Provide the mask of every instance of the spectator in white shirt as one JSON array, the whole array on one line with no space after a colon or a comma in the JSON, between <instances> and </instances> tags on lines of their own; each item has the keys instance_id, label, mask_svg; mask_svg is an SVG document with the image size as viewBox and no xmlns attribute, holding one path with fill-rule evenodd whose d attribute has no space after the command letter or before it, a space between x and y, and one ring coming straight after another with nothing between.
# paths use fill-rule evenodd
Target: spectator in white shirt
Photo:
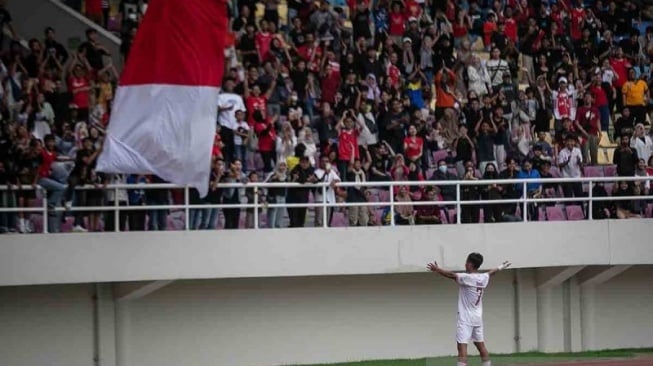
<instances>
[{"instance_id":1,"label":"spectator in white shirt","mask_svg":"<svg viewBox=\"0 0 653 366\"><path fill-rule=\"evenodd\" d=\"M237 128L236 111L241 110L245 111L246 109L243 99L240 95L233 92L235 82L231 79L226 79L223 85L224 92L221 93L218 98L218 122L221 127L220 134L222 141L225 145L222 150L226 162L228 163L234 160L235 151L234 150L234 132Z\"/></svg>"},{"instance_id":2,"label":"spectator in white shirt","mask_svg":"<svg viewBox=\"0 0 653 366\"><path fill-rule=\"evenodd\" d=\"M581 150L577 146L577 136L570 134L565 137L565 147L559 152L557 161L561 174L562 178L581 178L583 162ZM562 185L565 198L566 197L582 197L583 195L582 183L578 182L573 182L571 183L563 183Z\"/></svg>"},{"instance_id":3,"label":"spectator in white shirt","mask_svg":"<svg viewBox=\"0 0 653 366\"><path fill-rule=\"evenodd\" d=\"M335 184L341 181L336 170L334 169L329 161L328 157L325 156L320 159L320 164L319 168L315 170L315 174L318 183L327 183L329 187L326 187L326 197L323 196L321 187L316 189L315 194L315 202L318 203L326 202L328 204L336 203L336 197ZM323 227L323 210L321 206L317 206L315 216L315 227ZM333 207L327 207L327 225L330 226L331 221L333 214Z\"/></svg>"},{"instance_id":4,"label":"spectator in white shirt","mask_svg":"<svg viewBox=\"0 0 653 366\"><path fill-rule=\"evenodd\" d=\"M647 162L651 155L653 148L653 142L649 136L645 132L644 126L642 123L638 123L635 127L635 132L630 142L630 147L636 150L637 157Z\"/></svg>"},{"instance_id":5,"label":"spectator in white shirt","mask_svg":"<svg viewBox=\"0 0 653 366\"><path fill-rule=\"evenodd\" d=\"M242 171L247 174L247 145L246 145L249 134L250 129L249 125L245 119L246 113L244 109L236 110L236 121L233 132L234 158L241 161L243 166Z\"/></svg>"}]
</instances>

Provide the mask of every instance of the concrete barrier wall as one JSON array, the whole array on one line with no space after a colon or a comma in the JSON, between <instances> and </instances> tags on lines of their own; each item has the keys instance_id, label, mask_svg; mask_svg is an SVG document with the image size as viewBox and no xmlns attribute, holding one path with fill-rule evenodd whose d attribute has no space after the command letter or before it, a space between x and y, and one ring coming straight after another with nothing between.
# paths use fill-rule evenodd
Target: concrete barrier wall
<instances>
[{"instance_id":1,"label":"concrete barrier wall","mask_svg":"<svg viewBox=\"0 0 653 366\"><path fill-rule=\"evenodd\" d=\"M469 251L479 251L486 256L486 267L494 266L508 258L518 268L530 268L581 265L653 264L653 252L650 240L651 220L637 220L517 223L446 226L309 229L123 233L4 235L0 237L0 286L7 285L135 281L144 280L337 275L407 273L425 272L425 263L437 259L441 265L460 270Z\"/></svg>"}]
</instances>

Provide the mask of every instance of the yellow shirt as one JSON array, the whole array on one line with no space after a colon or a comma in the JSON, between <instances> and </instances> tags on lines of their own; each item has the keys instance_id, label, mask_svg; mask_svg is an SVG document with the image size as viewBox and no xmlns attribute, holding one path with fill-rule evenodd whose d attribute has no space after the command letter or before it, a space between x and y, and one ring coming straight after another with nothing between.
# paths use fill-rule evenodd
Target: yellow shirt
<instances>
[{"instance_id":1,"label":"yellow shirt","mask_svg":"<svg viewBox=\"0 0 653 366\"><path fill-rule=\"evenodd\" d=\"M286 162L287 166L287 170L290 171L296 166L299 164L299 158L295 156L289 156L291 157L287 157Z\"/></svg>"},{"instance_id":2,"label":"yellow shirt","mask_svg":"<svg viewBox=\"0 0 653 366\"><path fill-rule=\"evenodd\" d=\"M113 88L111 83L102 83L102 81L99 85L99 94L98 103L101 104L107 111L107 103L113 99Z\"/></svg>"},{"instance_id":3,"label":"yellow shirt","mask_svg":"<svg viewBox=\"0 0 653 366\"><path fill-rule=\"evenodd\" d=\"M630 81L624 84L622 91L625 101L625 106L646 106L646 96L648 92L648 88L647 83L642 80L638 80L636 81Z\"/></svg>"}]
</instances>

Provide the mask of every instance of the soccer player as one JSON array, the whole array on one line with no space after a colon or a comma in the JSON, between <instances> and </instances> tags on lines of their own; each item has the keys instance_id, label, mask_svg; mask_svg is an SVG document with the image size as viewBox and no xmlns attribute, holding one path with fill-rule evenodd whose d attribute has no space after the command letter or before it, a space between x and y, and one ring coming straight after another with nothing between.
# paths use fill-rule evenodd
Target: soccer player
<instances>
[{"instance_id":1,"label":"soccer player","mask_svg":"<svg viewBox=\"0 0 653 366\"><path fill-rule=\"evenodd\" d=\"M508 261L503 262L499 267L484 273L478 271L483 262L483 256L478 253L470 253L465 264L465 273L456 273L442 269L438 266L437 262L429 263L426 267L431 271L437 273L445 277L455 280L459 286L458 304L457 331L456 337L458 353L458 359L457 366L467 366L467 346L470 340L473 341L480 354L483 366L492 366L487 349L484 342L482 314L482 297L485 289L488 285L490 277L511 265Z\"/></svg>"}]
</instances>

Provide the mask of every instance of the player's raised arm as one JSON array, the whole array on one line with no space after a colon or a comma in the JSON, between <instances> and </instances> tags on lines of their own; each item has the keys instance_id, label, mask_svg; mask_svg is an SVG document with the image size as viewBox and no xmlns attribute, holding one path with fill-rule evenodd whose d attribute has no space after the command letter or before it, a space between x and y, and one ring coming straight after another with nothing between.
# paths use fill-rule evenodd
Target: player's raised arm
<instances>
[{"instance_id":1,"label":"player's raised arm","mask_svg":"<svg viewBox=\"0 0 653 366\"><path fill-rule=\"evenodd\" d=\"M488 272L489 275L492 276L498 272L503 270L511 266L511 263L508 261L504 261L503 263L496 268L489 271Z\"/></svg>"},{"instance_id":2,"label":"player's raised arm","mask_svg":"<svg viewBox=\"0 0 653 366\"><path fill-rule=\"evenodd\" d=\"M453 272L445 270L439 267L436 261L432 262L434 263L430 263L426 266L429 271L437 273L445 277L455 280L457 280L457 274Z\"/></svg>"}]
</instances>

